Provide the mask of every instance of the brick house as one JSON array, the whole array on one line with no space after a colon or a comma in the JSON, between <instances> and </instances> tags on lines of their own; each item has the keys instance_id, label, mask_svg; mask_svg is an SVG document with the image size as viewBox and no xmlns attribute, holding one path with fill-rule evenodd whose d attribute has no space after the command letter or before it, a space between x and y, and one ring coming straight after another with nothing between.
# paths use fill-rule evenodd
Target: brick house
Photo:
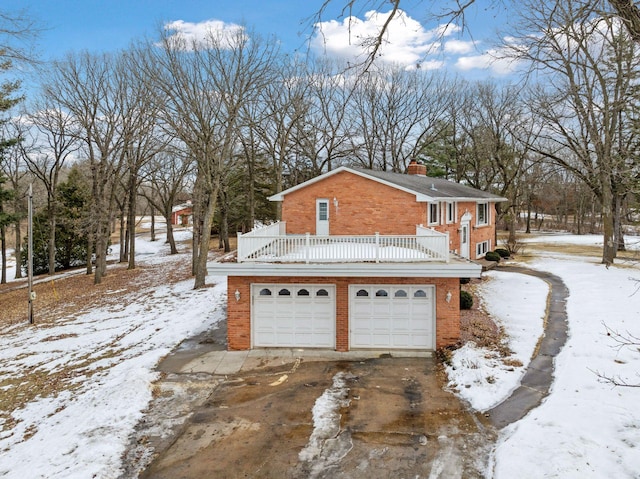
<instances>
[{"instance_id":1,"label":"brick house","mask_svg":"<svg viewBox=\"0 0 640 479\"><path fill-rule=\"evenodd\" d=\"M174 206L172 209L171 220L171 224L174 225L187 226L193 224L193 207L190 201L186 203Z\"/></svg>"},{"instance_id":2,"label":"brick house","mask_svg":"<svg viewBox=\"0 0 640 479\"><path fill-rule=\"evenodd\" d=\"M504 198L446 180L427 177L425 167L412 162L405 174L340 167L273 196L271 201L282 201L282 221L238 236L237 263L209 263L209 274L228 276L228 347L232 350L268 347L324 348L345 351L353 349L409 349L432 350L458 342L460 332L459 287L461 278L480 277L481 266L471 260L480 258L495 245L495 204Z\"/></svg>"}]
</instances>

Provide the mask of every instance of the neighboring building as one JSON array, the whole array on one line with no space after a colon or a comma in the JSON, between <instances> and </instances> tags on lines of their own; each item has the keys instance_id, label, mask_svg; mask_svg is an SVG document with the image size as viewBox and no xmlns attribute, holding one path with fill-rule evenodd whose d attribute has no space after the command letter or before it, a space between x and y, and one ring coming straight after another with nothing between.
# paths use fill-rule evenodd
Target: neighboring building
<instances>
[{"instance_id":1,"label":"neighboring building","mask_svg":"<svg viewBox=\"0 0 640 479\"><path fill-rule=\"evenodd\" d=\"M282 222L238 236L237 263L210 263L209 273L228 275L228 348L234 350L268 347L328 348L343 351L354 349L410 349L431 350L456 343L460 336L459 278L480 277L481 265L468 260L480 258L495 245L495 204L504 198L445 180L425 177L426 167L412 162L407 175L342 167L324 174L273 196L270 200L282 202Z\"/></svg>"},{"instance_id":2,"label":"neighboring building","mask_svg":"<svg viewBox=\"0 0 640 479\"><path fill-rule=\"evenodd\" d=\"M187 202L187 203L179 205L174 206L172 209L171 224L174 225L187 226L193 224L193 208L191 202Z\"/></svg>"}]
</instances>

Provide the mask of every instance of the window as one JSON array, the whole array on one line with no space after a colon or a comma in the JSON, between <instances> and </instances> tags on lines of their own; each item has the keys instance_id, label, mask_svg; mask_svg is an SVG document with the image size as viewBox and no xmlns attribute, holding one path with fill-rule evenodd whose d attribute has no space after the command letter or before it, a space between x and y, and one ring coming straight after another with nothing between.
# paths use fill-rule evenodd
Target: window
<instances>
[{"instance_id":1,"label":"window","mask_svg":"<svg viewBox=\"0 0 640 479\"><path fill-rule=\"evenodd\" d=\"M357 297L368 297L369 295L367 291L363 289L360 289L356 294Z\"/></svg>"},{"instance_id":2,"label":"window","mask_svg":"<svg viewBox=\"0 0 640 479\"><path fill-rule=\"evenodd\" d=\"M272 294L271 290L267 288L263 288L260 292L259 295L262 296L271 296Z\"/></svg>"},{"instance_id":3,"label":"window","mask_svg":"<svg viewBox=\"0 0 640 479\"><path fill-rule=\"evenodd\" d=\"M287 289L281 289L278 293L279 296L291 296L291 292Z\"/></svg>"},{"instance_id":4,"label":"window","mask_svg":"<svg viewBox=\"0 0 640 479\"><path fill-rule=\"evenodd\" d=\"M434 224L438 224L439 222L439 204L437 203L429 203L428 206L429 211L428 218L428 224L432 225Z\"/></svg>"},{"instance_id":5,"label":"window","mask_svg":"<svg viewBox=\"0 0 640 479\"><path fill-rule=\"evenodd\" d=\"M395 292L394 296L397 298L406 298L407 296L407 295L406 291L402 290L399 290Z\"/></svg>"},{"instance_id":6,"label":"window","mask_svg":"<svg viewBox=\"0 0 640 479\"><path fill-rule=\"evenodd\" d=\"M476 225L487 225L489 222L489 214L488 203L477 203L477 208Z\"/></svg>"},{"instance_id":7,"label":"window","mask_svg":"<svg viewBox=\"0 0 640 479\"><path fill-rule=\"evenodd\" d=\"M306 289L301 289L297 292L297 296L308 296L310 295L308 290Z\"/></svg>"},{"instance_id":8,"label":"window","mask_svg":"<svg viewBox=\"0 0 640 479\"><path fill-rule=\"evenodd\" d=\"M417 298L426 298L426 292L423 290L418 290L414 293L414 297Z\"/></svg>"},{"instance_id":9,"label":"window","mask_svg":"<svg viewBox=\"0 0 640 479\"><path fill-rule=\"evenodd\" d=\"M318 204L318 219L321 221L327 221L328 219L328 202L326 201L320 201Z\"/></svg>"},{"instance_id":10,"label":"window","mask_svg":"<svg viewBox=\"0 0 640 479\"><path fill-rule=\"evenodd\" d=\"M447 202L446 205L446 221L449 225L450 224L455 222L455 203L451 202Z\"/></svg>"},{"instance_id":11,"label":"window","mask_svg":"<svg viewBox=\"0 0 640 479\"><path fill-rule=\"evenodd\" d=\"M479 258L483 256L489 251L490 245L488 240L476 244L476 257Z\"/></svg>"},{"instance_id":12,"label":"window","mask_svg":"<svg viewBox=\"0 0 640 479\"><path fill-rule=\"evenodd\" d=\"M376 292L376 297L387 297L388 295L387 291L381 289Z\"/></svg>"},{"instance_id":13,"label":"window","mask_svg":"<svg viewBox=\"0 0 640 479\"><path fill-rule=\"evenodd\" d=\"M329 295L328 291L324 289L321 289L316 292L316 296L321 297L328 297Z\"/></svg>"}]
</instances>

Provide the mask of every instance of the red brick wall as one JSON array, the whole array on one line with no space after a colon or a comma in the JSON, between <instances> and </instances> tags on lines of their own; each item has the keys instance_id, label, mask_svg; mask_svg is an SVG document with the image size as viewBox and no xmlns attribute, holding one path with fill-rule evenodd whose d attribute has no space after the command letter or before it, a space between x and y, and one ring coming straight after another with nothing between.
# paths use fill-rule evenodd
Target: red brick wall
<instances>
[{"instance_id":1,"label":"red brick wall","mask_svg":"<svg viewBox=\"0 0 640 479\"><path fill-rule=\"evenodd\" d=\"M427 204L417 202L414 195L349 172L341 172L286 195L282 207L282 220L287 222L287 233L292 234L316 233L316 199L329 199L329 231L331 235L371 235L377 232L390 235L416 235L416 225L422 224L442 232L449 232L450 250L459 250L460 244L459 227L460 219L467 210L473 215L470 224L470 258L475 259L476 243L490 239L492 249L495 248L495 204L490 205L490 222L488 226L476 227L476 202L463 202L457 204L456 223L447 225L445 203L441 203L440 224L436 226L427 225ZM333 203L336 198L337 206Z\"/></svg>"},{"instance_id":2,"label":"red brick wall","mask_svg":"<svg viewBox=\"0 0 640 479\"><path fill-rule=\"evenodd\" d=\"M287 233L292 234L316 233L316 199L329 199L329 231L331 235L371 235L377 232L381 234L416 235L416 224L424 224L426 220L426 203L418 203L413 195L346 171L338 173L285 196L282 207L282 220L287 222ZM337 208L334 203L334 197L337 201Z\"/></svg>"},{"instance_id":3,"label":"red brick wall","mask_svg":"<svg viewBox=\"0 0 640 479\"><path fill-rule=\"evenodd\" d=\"M490 204L489 210L490 214L490 220L488 225L484 226L476 226L476 221L477 211L475 202L458 202L455 218L455 223L446 224L446 204L441 202L440 219L440 225L434 226L429 226L442 233L449 233L449 250L460 252L460 232L459 230L462 216L468 211L472 217L469 223L470 259L476 259L476 244L486 240L490 240L491 249L495 249L495 221L496 215L494 203Z\"/></svg>"},{"instance_id":4,"label":"red brick wall","mask_svg":"<svg viewBox=\"0 0 640 479\"><path fill-rule=\"evenodd\" d=\"M436 349L456 343L460 337L459 278L384 278L376 277L354 278L310 277L236 277L228 276L228 304L227 315L228 337L228 349L233 350L245 350L251 348L251 313L250 309L251 299L250 289L251 283L288 283L311 284L336 284L336 351L349 351L349 285L354 284L432 284L436 286ZM444 300L448 291L452 292L452 300L448 303ZM237 302L234 294L237 289L241 293L241 300Z\"/></svg>"}]
</instances>

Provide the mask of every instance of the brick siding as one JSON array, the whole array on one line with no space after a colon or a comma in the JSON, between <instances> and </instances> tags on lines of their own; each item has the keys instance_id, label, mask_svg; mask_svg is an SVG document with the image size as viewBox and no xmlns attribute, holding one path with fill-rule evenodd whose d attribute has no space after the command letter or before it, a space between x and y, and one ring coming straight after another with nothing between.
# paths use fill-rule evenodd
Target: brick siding
<instances>
[{"instance_id":1,"label":"brick siding","mask_svg":"<svg viewBox=\"0 0 640 479\"><path fill-rule=\"evenodd\" d=\"M436 349L454 344L460 339L459 278L387 278L375 277L353 278L317 277L240 277L228 276L228 306L227 310L228 348L232 350L246 350L251 348L251 283L302 284L332 284L336 286L336 351L349 351L349 286L359 284L420 284L435 285L436 313ZM447 303L445 298L448 291L452 293L451 301ZM235 290L240 292L240 301L235 300Z\"/></svg>"}]
</instances>

